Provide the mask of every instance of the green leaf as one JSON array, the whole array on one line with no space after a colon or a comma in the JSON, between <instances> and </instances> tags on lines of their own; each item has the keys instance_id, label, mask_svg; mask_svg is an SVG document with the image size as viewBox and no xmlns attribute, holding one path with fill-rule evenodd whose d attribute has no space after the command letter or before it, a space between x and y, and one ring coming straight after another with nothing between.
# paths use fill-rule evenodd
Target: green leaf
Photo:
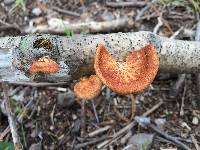
<instances>
[{"instance_id":1,"label":"green leaf","mask_svg":"<svg viewBox=\"0 0 200 150\"><path fill-rule=\"evenodd\" d=\"M14 150L14 144L11 142L0 142L0 150Z\"/></svg>"}]
</instances>

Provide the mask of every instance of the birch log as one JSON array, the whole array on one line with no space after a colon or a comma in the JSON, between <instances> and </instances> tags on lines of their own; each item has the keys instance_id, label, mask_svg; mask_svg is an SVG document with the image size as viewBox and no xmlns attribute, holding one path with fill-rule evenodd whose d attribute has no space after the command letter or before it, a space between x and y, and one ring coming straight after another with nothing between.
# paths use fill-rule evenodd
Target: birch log
<instances>
[{"instance_id":1,"label":"birch log","mask_svg":"<svg viewBox=\"0 0 200 150\"><path fill-rule=\"evenodd\" d=\"M30 35L18 37L8 37L0 38L0 76L1 80L14 81L29 81L33 80L38 81L51 81L56 82L67 81L78 78L85 75L90 74L94 71L93 65L96 48L96 46L100 43L104 44L116 60L122 60L130 51L139 49L150 43L155 44L160 60L160 72L191 73L200 72L200 42L192 41L187 41L177 40L161 37L151 32L143 31L139 32L121 33L117 33L102 35L103 34L95 35L75 35L69 38L60 36L43 34L39 35ZM30 75L28 70L33 60L42 56L46 56L46 55L55 60L61 67L59 72L54 74L38 74Z\"/></svg>"}]
</instances>

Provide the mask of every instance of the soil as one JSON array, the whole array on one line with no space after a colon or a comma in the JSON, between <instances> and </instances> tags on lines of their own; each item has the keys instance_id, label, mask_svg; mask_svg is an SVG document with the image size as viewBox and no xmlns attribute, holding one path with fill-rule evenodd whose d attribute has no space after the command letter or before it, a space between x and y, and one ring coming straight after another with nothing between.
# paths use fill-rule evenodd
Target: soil
<instances>
[{"instance_id":1,"label":"soil","mask_svg":"<svg viewBox=\"0 0 200 150\"><path fill-rule=\"evenodd\" d=\"M91 144L87 144L82 149L96 149L98 145L111 137L117 132L134 120L131 116L133 112L131 105L133 98L136 102L136 109L135 116L140 116L160 102L163 101L162 105L148 116L153 121L157 119L161 119L165 120L161 130L174 137L179 137L183 143L195 150L194 142L190 136L193 135L200 146L200 104L196 74L187 74L181 86L175 89L180 74L158 73L157 77L150 87L141 93L133 95L119 95L111 91L106 87L103 88L100 96L93 100L96 105L99 123L95 117L91 100L85 102L85 113L86 117L85 122L86 126L84 135L81 134L82 122L81 105L82 101L75 96L73 92L73 86L76 81L74 81L68 85L57 87L52 86L46 87L38 87L23 85L9 85L9 95L16 115L21 115L18 119L19 126L18 130L24 147L26 149L39 143L44 150L62 150L78 148L82 143L96 141ZM0 36L17 36L27 34L26 29L30 26L30 22L35 20L36 26L40 24L46 24L49 18L60 18L75 23L89 20L98 21L112 20L118 17L127 16L134 20L144 7L138 7L112 8L107 6L105 1L81 0L54 0L50 1L40 0L32 1L28 0L25 4L25 7L21 6L17 6L15 0L0 0ZM158 34L169 37L182 27L195 32L196 25L199 17L197 12L190 10L186 7L180 6L170 6L153 3L150 7L135 23L132 29L123 28L119 32L126 32L144 30L153 31L157 23L158 16L162 14L164 25L159 28ZM161 138L152 129L137 125L131 129L131 136L141 133L145 133L156 134L150 149L158 150L162 148L173 148L182 149L168 140ZM105 148L108 149L123 149L127 144L130 138L122 142L122 136ZM8 125L7 117L2 113L0 113L0 133L4 132ZM187 40L194 40L194 34L186 34L182 32L175 38ZM80 14L80 17L72 16L56 11L54 7L74 12ZM91 137L89 133L109 125L110 129ZM3 141L12 141L12 137L10 131L3 137ZM0 102L4 102L3 90L1 85L0 92ZM41 11L38 16L33 11L36 7ZM116 113L116 108L122 115ZM194 123L194 117L198 122ZM129 119L130 122L125 121Z\"/></svg>"}]
</instances>

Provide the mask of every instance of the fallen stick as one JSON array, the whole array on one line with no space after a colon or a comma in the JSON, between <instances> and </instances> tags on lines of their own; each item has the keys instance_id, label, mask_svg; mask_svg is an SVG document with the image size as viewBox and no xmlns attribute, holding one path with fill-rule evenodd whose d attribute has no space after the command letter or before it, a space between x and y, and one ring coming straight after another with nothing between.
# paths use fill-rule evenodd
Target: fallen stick
<instances>
[{"instance_id":1,"label":"fallen stick","mask_svg":"<svg viewBox=\"0 0 200 150\"><path fill-rule=\"evenodd\" d=\"M0 142L4 140L3 139L10 131L10 126L9 126L1 133L0 134Z\"/></svg>"},{"instance_id":2,"label":"fallen stick","mask_svg":"<svg viewBox=\"0 0 200 150\"><path fill-rule=\"evenodd\" d=\"M157 127L153 124L151 123L150 119L144 118L146 117L140 118L141 117L137 117L135 118L136 122L140 123L142 126L147 127L151 129L158 134L168 140L172 142L181 148L181 149L186 150L191 150L190 148L183 143L178 140L174 137L173 137L162 131Z\"/></svg>"},{"instance_id":3,"label":"fallen stick","mask_svg":"<svg viewBox=\"0 0 200 150\"><path fill-rule=\"evenodd\" d=\"M63 9L62 9L58 7L53 6L53 7L50 8L61 13L72 16L79 17L80 17L80 14L75 12Z\"/></svg>"},{"instance_id":4,"label":"fallen stick","mask_svg":"<svg viewBox=\"0 0 200 150\"><path fill-rule=\"evenodd\" d=\"M198 144L198 141L196 139L194 134L192 134L190 135L196 149L196 150L200 150L200 148Z\"/></svg>"},{"instance_id":5,"label":"fallen stick","mask_svg":"<svg viewBox=\"0 0 200 150\"><path fill-rule=\"evenodd\" d=\"M106 2L106 5L110 7L116 8L123 7L142 7L146 5L147 3L144 1L145 2L141 1L132 1L128 2Z\"/></svg>"},{"instance_id":6,"label":"fallen stick","mask_svg":"<svg viewBox=\"0 0 200 150\"><path fill-rule=\"evenodd\" d=\"M160 72L191 73L200 72L200 42L192 41L175 40L159 36L150 32L141 31L141 32L120 33L91 35L75 35L71 37L66 37L51 35L47 35L43 34L39 35L31 35L15 37L6 37L0 38L0 80L7 81L50 81L59 82L68 81L72 79L80 78L82 76L89 74L94 71L94 58L96 50L96 46L100 43L104 44L116 60L122 60L128 53L134 49L138 49L145 46L150 43L156 46L160 61L160 65L159 68ZM54 59L60 66L59 72L52 74L34 74L34 76L30 76L29 70L31 63L40 56L45 56L48 55Z\"/></svg>"},{"instance_id":7,"label":"fallen stick","mask_svg":"<svg viewBox=\"0 0 200 150\"><path fill-rule=\"evenodd\" d=\"M130 29L133 28L134 24L133 20L130 18L126 17L122 17L114 20L97 22L93 21L77 23L71 23L67 21L56 18L52 18L47 21L48 24L42 25L33 26L33 25L26 29L25 33L42 33L61 34L65 34L67 30L68 31L76 33L101 33L115 31L126 29Z\"/></svg>"},{"instance_id":8,"label":"fallen stick","mask_svg":"<svg viewBox=\"0 0 200 150\"><path fill-rule=\"evenodd\" d=\"M8 87L6 86L9 86L5 83L4 82L3 87L4 98L6 101L6 110L9 124L11 133L12 135L13 142L15 147L15 150L22 150L23 148L22 143L21 143L19 135L17 129L17 125L15 117L10 107L10 101L8 95Z\"/></svg>"},{"instance_id":9,"label":"fallen stick","mask_svg":"<svg viewBox=\"0 0 200 150\"><path fill-rule=\"evenodd\" d=\"M139 21L144 14L151 6L151 4L153 4L158 0L153 0L150 2L148 2L146 6L139 11L135 19L137 21Z\"/></svg>"},{"instance_id":10,"label":"fallen stick","mask_svg":"<svg viewBox=\"0 0 200 150\"><path fill-rule=\"evenodd\" d=\"M11 85L20 85L24 86L39 87L48 87L49 88L51 86L55 86L53 87L58 86L68 85L68 83L66 82L53 83L43 82L35 83L37 82L22 82L12 81L8 83Z\"/></svg>"},{"instance_id":11,"label":"fallen stick","mask_svg":"<svg viewBox=\"0 0 200 150\"><path fill-rule=\"evenodd\" d=\"M89 133L88 135L89 137L93 137L97 135L110 129L112 127L110 126L106 126L101 128L100 128L94 131Z\"/></svg>"},{"instance_id":12,"label":"fallen stick","mask_svg":"<svg viewBox=\"0 0 200 150\"><path fill-rule=\"evenodd\" d=\"M192 150L190 148L183 143L179 141L175 138L171 136L164 132L163 132L156 127L155 125L151 124L149 124L148 127L152 129L154 131L168 140L172 141L174 143L178 146L182 148L184 150Z\"/></svg>"},{"instance_id":13,"label":"fallen stick","mask_svg":"<svg viewBox=\"0 0 200 150\"><path fill-rule=\"evenodd\" d=\"M197 24L196 32L195 39L196 41L200 41L200 20ZM196 75L197 81L197 85L198 95L200 95L200 73L199 73L197 74Z\"/></svg>"},{"instance_id":14,"label":"fallen stick","mask_svg":"<svg viewBox=\"0 0 200 150\"><path fill-rule=\"evenodd\" d=\"M74 146L74 149L81 149L82 147L86 147L86 146L94 144L102 141L110 138L111 137L105 136L107 137L101 137L94 140L93 140L83 143L78 144Z\"/></svg>"}]
</instances>

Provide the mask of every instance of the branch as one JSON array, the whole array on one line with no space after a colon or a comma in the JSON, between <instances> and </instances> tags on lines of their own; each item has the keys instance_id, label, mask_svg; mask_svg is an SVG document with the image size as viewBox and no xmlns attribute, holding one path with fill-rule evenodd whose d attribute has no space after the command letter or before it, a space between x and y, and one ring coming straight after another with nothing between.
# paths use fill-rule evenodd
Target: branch
<instances>
[{"instance_id":1,"label":"branch","mask_svg":"<svg viewBox=\"0 0 200 150\"><path fill-rule=\"evenodd\" d=\"M114 19L116 20L97 22L93 21L78 23L70 23L67 21L62 20L57 18L52 18L47 21L48 24L35 26L31 24L26 30L26 33L44 33L61 34L65 34L66 31L71 31L75 33L101 33L113 31L117 31L124 28L129 29L133 28L134 23L131 18L125 17L121 17L123 18Z\"/></svg>"},{"instance_id":2,"label":"branch","mask_svg":"<svg viewBox=\"0 0 200 150\"><path fill-rule=\"evenodd\" d=\"M176 40L158 36L158 35L149 32L142 31L140 32L121 33L90 35L75 35L71 37L67 37L41 34L42 35L30 35L18 37L8 37L0 38L0 76L1 80L14 81L28 81L32 80L41 81L52 81L59 82L66 81L77 78L90 73L94 71L93 66L95 52L97 44L102 43L108 48L113 57L119 60L124 58L128 53L134 49L138 49L145 46L150 43L155 44L160 60L160 72L167 72L182 73L191 72L200 72L200 42ZM40 56L48 55L54 59L60 64L60 71L55 74L46 74L44 75L38 74L34 76L29 76L28 70L32 61Z\"/></svg>"},{"instance_id":3,"label":"branch","mask_svg":"<svg viewBox=\"0 0 200 150\"><path fill-rule=\"evenodd\" d=\"M186 150L191 150L188 146L178 140L174 137L166 133L161 130L156 126L152 123L151 122L150 118L145 117L141 117L137 116L135 118L136 122L140 124L145 127L149 128L156 132L156 133L160 135L166 139L172 142L181 148L181 149Z\"/></svg>"},{"instance_id":4,"label":"branch","mask_svg":"<svg viewBox=\"0 0 200 150\"><path fill-rule=\"evenodd\" d=\"M136 1L131 1L133 2L106 2L106 5L110 7L116 8L121 7L142 7L146 5L146 2L138 1L140 2Z\"/></svg>"}]
</instances>

